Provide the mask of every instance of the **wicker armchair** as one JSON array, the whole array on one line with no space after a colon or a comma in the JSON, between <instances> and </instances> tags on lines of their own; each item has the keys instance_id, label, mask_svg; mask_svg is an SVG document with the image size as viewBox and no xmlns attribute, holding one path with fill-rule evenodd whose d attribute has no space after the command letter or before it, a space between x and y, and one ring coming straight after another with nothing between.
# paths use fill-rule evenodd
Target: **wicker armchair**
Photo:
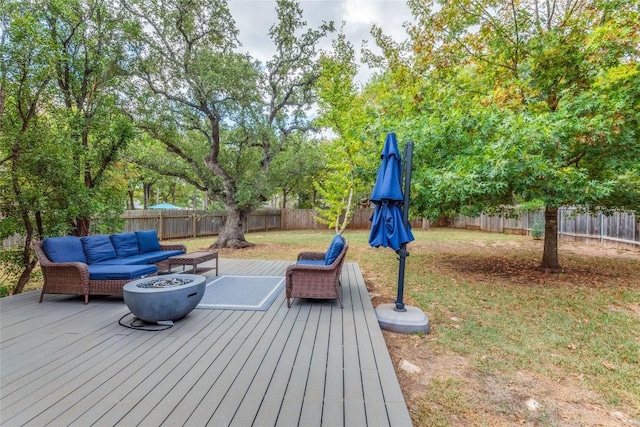
<instances>
[{"instance_id":1,"label":"wicker armchair","mask_svg":"<svg viewBox=\"0 0 640 427\"><path fill-rule=\"evenodd\" d=\"M123 286L131 280L90 280L87 264L79 262L71 262L57 263L50 261L44 251L42 241L33 241L32 246L39 261L43 276L44 281L39 302L43 301L44 293L61 294L84 295L85 304L88 304L89 295L122 295L123 291ZM162 250L185 249L185 245L161 245Z\"/></svg>"},{"instance_id":2,"label":"wicker armchair","mask_svg":"<svg viewBox=\"0 0 640 427\"><path fill-rule=\"evenodd\" d=\"M342 309L343 307L340 285L340 277L343 265L348 248L348 245L345 238L344 246L335 260L329 265L324 265L326 252L300 252L297 259L299 261L318 261L318 264L309 264L299 263L288 266L286 273L286 292L287 304L290 309L292 298L334 299L338 299Z\"/></svg>"}]
</instances>

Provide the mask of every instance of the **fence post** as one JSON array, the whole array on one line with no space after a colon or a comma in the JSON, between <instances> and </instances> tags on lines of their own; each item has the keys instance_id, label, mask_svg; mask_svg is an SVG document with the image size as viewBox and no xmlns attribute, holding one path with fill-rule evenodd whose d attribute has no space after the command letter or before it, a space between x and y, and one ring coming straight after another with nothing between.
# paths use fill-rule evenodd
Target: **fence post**
<instances>
[{"instance_id":1,"label":"fence post","mask_svg":"<svg viewBox=\"0 0 640 427\"><path fill-rule=\"evenodd\" d=\"M600 219L600 242L601 246L604 246L604 216L602 212L599 213Z\"/></svg>"}]
</instances>

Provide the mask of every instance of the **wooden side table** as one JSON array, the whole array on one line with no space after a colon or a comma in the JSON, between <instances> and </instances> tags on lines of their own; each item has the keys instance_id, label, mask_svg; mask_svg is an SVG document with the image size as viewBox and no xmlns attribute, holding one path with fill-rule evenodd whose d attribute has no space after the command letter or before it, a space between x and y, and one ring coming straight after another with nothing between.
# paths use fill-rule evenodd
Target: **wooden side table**
<instances>
[{"instance_id":1,"label":"wooden side table","mask_svg":"<svg viewBox=\"0 0 640 427\"><path fill-rule=\"evenodd\" d=\"M174 256L173 256L157 264L160 267L166 267L169 273L171 273L172 267L176 265L183 265L183 271L185 271L187 265L193 267L192 273L195 274L198 270L207 271L213 269L208 267L198 267L199 264L215 259L215 267L216 277L218 274L218 251L197 251L195 252Z\"/></svg>"}]
</instances>

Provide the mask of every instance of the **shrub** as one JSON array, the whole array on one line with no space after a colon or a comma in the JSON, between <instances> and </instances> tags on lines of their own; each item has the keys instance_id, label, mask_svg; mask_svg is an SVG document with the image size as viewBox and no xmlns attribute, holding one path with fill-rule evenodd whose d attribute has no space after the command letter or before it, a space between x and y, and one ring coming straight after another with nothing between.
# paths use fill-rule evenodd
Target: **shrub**
<instances>
[{"instance_id":1,"label":"shrub","mask_svg":"<svg viewBox=\"0 0 640 427\"><path fill-rule=\"evenodd\" d=\"M530 234L533 238L537 240L542 238L544 235L544 229L545 229L543 221L535 221L532 225L531 227Z\"/></svg>"}]
</instances>

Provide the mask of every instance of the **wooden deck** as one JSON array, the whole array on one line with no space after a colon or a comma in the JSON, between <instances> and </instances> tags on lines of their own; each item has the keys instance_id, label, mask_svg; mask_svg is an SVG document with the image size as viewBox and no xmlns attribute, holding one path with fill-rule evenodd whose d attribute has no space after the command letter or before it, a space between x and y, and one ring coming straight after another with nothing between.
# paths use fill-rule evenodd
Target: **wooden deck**
<instances>
[{"instance_id":1,"label":"wooden deck","mask_svg":"<svg viewBox=\"0 0 640 427\"><path fill-rule=\"evenodd\" d=\"M121 298L93 296L86 306L81 297L46 295L42 304L38 303L39 291L0 299L1 342L0 351L0 426L205 426L411 426L410 417L358 265L346 262L342 277L344 310L334 301L296 300L288 310L283 292L267 311L195 310L171 328L160 332L138 331L120 326L119 319L129 311ZM220 274L265 275L283 275L289 262L220 259Z\"/></svg>"}]
</instances>

